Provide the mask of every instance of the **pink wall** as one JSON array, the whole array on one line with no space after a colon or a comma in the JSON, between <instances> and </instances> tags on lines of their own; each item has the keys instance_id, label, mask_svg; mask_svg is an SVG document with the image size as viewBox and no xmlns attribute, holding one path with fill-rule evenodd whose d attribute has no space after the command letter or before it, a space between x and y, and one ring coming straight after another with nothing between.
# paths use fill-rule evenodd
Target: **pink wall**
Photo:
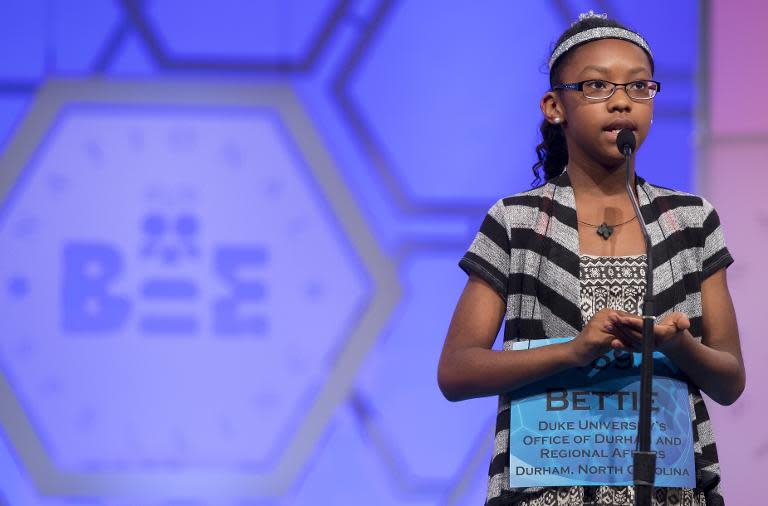
<instances>
[{"instance_id":1,"label":"pink wall","mask_svg":"<svg viewBox=\"0 0 768 506\"><path fill-rule=\"evenodd\" d=\"M765 404L768 379L768 345L766 327L765 291L768 281L764 262L768 245L768 173L766 169L768 158L768 34L768 3L760 0L712 0L710 13L709 60L710 95L709 100L709 131L702 136L702 172L700 193L711 200L720 214L729 247L736 261L729 270L729 284L736 308L747 371L747 390L733 406L721 407L710 401L723 471L723 486L728 506L747 506L764 504L768 480L768 409Z\"/></svg>"}]
</instances>

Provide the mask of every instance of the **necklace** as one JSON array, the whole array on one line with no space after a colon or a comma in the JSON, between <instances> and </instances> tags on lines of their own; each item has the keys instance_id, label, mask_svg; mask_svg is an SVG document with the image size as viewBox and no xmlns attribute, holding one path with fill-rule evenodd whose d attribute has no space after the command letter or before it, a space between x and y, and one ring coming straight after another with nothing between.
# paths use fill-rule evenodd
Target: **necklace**
<instances>
[{"instance_id":1,"label":"necklace","mask_svg":"<svg viewBox=\"0 0 768 506\"><path fill-rule=\"evenodd\" d=\"M580 223L597 229L596 232L599 235L605 240L607 241L612 234L615 227L621 226L630 222L637 218L634 215L632 218L624 222L617 224L613 225L609 225L604 221L602 224L598 225L591 224L580 220L576 220Z\"/></svg>"}]
</instances>

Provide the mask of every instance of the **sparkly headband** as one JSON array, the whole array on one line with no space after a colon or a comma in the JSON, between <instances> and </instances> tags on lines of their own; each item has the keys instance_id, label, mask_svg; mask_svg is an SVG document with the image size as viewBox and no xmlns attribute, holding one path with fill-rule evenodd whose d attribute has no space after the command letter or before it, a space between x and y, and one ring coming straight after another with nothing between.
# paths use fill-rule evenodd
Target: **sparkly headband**
<instances>
[{"instance_id":1,"label":"sparkly headband","mask_svg":"<svg viewBox=\"0 0 768 506\"><path fill-rule=\"evenodd\" d=\"M575 46L590 41L609 38L626 40L635 44L645 50L651 56L651 51L646 41L638 34L627 29L615 27L599 27L586 30L578 33L570 37L557 46L549 60L549 69L551 70L557 59Z\"/></svg>"}]
</instances>

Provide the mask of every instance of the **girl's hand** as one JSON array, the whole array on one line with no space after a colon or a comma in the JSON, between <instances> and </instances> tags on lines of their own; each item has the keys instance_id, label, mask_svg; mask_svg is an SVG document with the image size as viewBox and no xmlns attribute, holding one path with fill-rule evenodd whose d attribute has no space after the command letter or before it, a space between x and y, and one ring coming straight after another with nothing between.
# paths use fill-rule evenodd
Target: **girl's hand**
<instances>
[{"instance_id":1,"label":"girl's hand","mask_svg":"<svg viewBox=\"0 0 768 506\"><path fill-rule=\"evenodd\" d=\"M686 330L690 328L690 321L686 314L679 312L672 312L654 325L654 341L655 349L663 353L673 349L681 343ZM642 340L642 328L643 322L640 316L624 313L619 315L614 319L614 324L617 332L621 334L624 342L628 344L636 351L640 351Z\"/></svg>"},{"instance_id":2,"label":"girl's hand","mask_svg":"<svg viewBox=\"0 0 768 506\"><path fill-rule=\"evenodd\" d=\"M571 343L575 360L577 366L585 366L612 349L619 350L626 350L630 348L631 344L628 339L616 331L616 323L623 313L615 310L604 308L595 314Z\"/></svg>"}]
</instances>

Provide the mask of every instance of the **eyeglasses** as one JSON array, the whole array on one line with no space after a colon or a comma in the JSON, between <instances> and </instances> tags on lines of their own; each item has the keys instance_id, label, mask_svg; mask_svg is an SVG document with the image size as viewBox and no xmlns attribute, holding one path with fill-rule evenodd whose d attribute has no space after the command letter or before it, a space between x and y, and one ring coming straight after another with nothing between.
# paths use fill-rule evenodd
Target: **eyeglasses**
<instances>
[{"instance_id":1,"label":"eyeglasses","mask_svg":"<svg viewBox=\"0 0 768 506\"><path fill-rule=\"evenodd\" d=\"M586 98L592 100L605 100L611 97L618 87L623 87L630 99L635 100L650 100L661 90L661 83L653 80L640 80L627 83L615 83L604 80L587 80L574 83L564 83L554 86L551 90L559 90L564 89L568 90L581 91Z\"/></svg>"}]
</instances>

